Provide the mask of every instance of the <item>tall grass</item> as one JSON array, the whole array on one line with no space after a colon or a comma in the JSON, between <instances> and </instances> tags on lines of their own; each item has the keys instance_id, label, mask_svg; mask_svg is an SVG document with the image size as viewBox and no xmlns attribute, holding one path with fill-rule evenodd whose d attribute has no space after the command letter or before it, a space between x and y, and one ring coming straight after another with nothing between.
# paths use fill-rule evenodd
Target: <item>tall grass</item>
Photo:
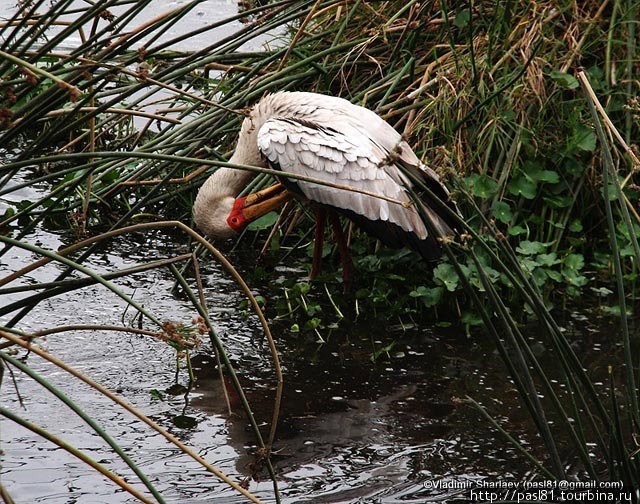
<instances>
[{"instance_id":1,"label":"tall grass","mask_svg":"<svg viewBox=\"0 0 640 504\"><path fill-rule=\"evenodd\" d=\"M161 38L171 24L197 6L193 1L132 28L128 22L150 2L107 1L72 9L69 1L46 7L42 0L20 9L14 18L0 25L0 122L0 142L7 156L0 169L0 198L26 186L46 184L51 189L39 199L14 205L1 217L0 228L9 230L0 256L19 246L68 266L52 284L31 286L35 293L0 310L2 316L12 315L1 329L8 335L36 304L88 284L68 278L74 269L110 289L109 280L81 266L100 244L141 216L157 214L189 223L193 193L215 166L225 165L245 109L266 93L282 89L310 90L338 95L373 109L402 132L418 154L449 183L465 218L453 215L464 232L451 243L444 241L445 257L423 292L438 292L442 303L463 298L487 328L545 448L544 457L511 439L540 475L561 479L576 477L619 480L634 488L640 487L636 440L639 426L637 345L626 312L636 299L638 194L632 178L639 165L631 139L638 137L638 105L634 93L638 70L635 30L639 5L635 1L576 2L454 2L278 1L166 41ZM609 311L620 315L624 361L611 361L611 390L601 391L554 317L550 306L615 283L617 291L606 294L614 304ZM73 228L79 237L108 230L79 244L75 257L36 248L29 240L30 232L40 225ZM168 257L170 270L203 319L227 372L234 373L208 319L205 303L191 289L187 266L179 270ZM189 52L174 51L172 44L242 18L249 22L231 35ZM539 322L553 366L539 361L521 330L521 306ZM246 51L242 45L265 32L276 39L266 50ZM509 426L498 424L491 406L468 400L508 436ZM225 260L183 225L171 222L209 253ZM271 171L263 169L249 190L270 184ZM278 413L266 444L253 424L267 461ZM161 318L126 300L156 326ZM70 50L64 43L78 32L83 43ZM21 277L25 269L0 281L0 286ZM48 28L59 25L58 35L45 37ZM417 192L430 192L417 181Z\"/></svg>"}]
</instances>

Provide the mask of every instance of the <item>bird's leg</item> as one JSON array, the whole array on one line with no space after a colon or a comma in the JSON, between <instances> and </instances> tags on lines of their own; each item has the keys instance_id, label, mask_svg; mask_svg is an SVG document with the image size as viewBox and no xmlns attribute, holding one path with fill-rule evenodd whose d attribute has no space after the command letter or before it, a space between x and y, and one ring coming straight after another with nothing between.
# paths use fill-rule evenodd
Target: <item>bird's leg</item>
<instances>
[{"instance_id":1,"label":"bird's leg","mask_svg":"<svg viewBox=\"0 0 640 504\"><path fill-rule=\"evenodd\" d=\"M342 266L343 292L347 294L351 293L353 288L354 274L354 269L353 264L343 230L339 218L335 212L331 211L330 216L331 223L333 227L335 239L337 243Z\"/></svg>"},{"instance_id":2,"label":"bird's leg","mask_svg":"<svg viewBox=\"0 0 640 504\"><path fill-rule=\"evenodd\" d=\"M326 208L320 206L316 211L316 222L314 242L314 246L311 271L309 276L310 280L314 280L321 270L324 239L324 235L326 218Z\"/></svg>"}]
</instances>

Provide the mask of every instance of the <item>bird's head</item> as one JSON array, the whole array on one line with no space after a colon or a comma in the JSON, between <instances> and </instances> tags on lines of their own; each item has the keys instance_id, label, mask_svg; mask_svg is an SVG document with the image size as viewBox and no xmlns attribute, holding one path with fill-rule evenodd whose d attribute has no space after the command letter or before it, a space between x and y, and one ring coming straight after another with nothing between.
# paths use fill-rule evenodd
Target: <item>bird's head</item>
<instances>
[{"instance_id":1,"label":"bird's head","mask_svg":"<svg viewBox=\"0 0 640 504\"><path fill-rule=\"evenodd\" d=\"M213 174L203 185L198 194L194 205L193 214L195 224L207 235L214 238L230 238L243 231L249 223L278 208L292 197L282 185L278 184L240 198L234 196L242 186L238 180L233 180L233 191L230 190L229 180L247 176L245 171L223 168Z\"/></svg>"},{"instance_id":2,"label":"bird's head","mask_svg":"<svg viewBox=\"0 0 640 504\"><path fill-rule=\"evenodd\" d=\"M245 210L247 197L241 197L235 199L233 206L226 220L228 227L237 233L241 232L252 220Z\"/></svg>"},{"instance_id":3,"label":"bird's head","mask_svg":"<svg viewBox=\"0 0 640 504\"><path fill-rule=\"evenodd\" d=\"M195 225L206 235L212 238L224 239L232 237L237 234L238 229L230 226L228 219L233 210L235 202L235 198L231 195L226 195L218 191L214 183L208 183L212 180L211 178L204 183L197 196L193 209L193 217Z\"/></svg>"}]
</instances>

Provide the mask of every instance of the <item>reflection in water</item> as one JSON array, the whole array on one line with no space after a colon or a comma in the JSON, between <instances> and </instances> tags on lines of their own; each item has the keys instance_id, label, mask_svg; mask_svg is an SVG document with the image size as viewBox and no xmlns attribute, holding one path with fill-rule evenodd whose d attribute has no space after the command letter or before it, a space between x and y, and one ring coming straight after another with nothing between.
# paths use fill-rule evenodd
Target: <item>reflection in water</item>
<instances>
[{"instance_id":1,"label":"reflection in water","mask_svg":"<svg viewBox=\"0 0 640 504\"><path fill-rule=\"evenodd\" d=\"M347 331L335 331L328 343L319 346L311 339L279 330L278 343L284 367L285 387L281 418L275 445L274 461L284 502L384 502L421 503L438 499L453 503L456 490L427 488L424 482L523 476L529 467L474 411L457 400L468 394L484 404L499 404L512 431L532 440L528 419L493 347L481 334L471 340L456 332L420 328L404 334L387 335L387 322L361 320ZM146 337L100 332L67 332L40 339L41 346L117 393L199 451L202 456L238 481L249 475L255 442L244 418L238 414L228 417L221 387L207 350L193 359L198 381L186 408L184 397L167 393L175 378L175 352L165 344ZM245 502L196 463L100 395L32 354L27 361L29 366L69 396L113 436L171 503ZM1 419L2 483L18 502L48 503L125 503L132 499L70 455L5 419ZM207 282L206 295L219 333L238 372L256 416L266 435L273 408L274 375L256 319L243 317L237 309L242 298L217 265L209 262L203 270ZM16 382L24 402L22 408L9 378L2 383L0 404L53 432L133 482L137 481L124 464L82 421L30 379L16 372ZM95 285L39 304L19 326L27 331L68 324L132 323L120 298ZM188 324L195 315L188 303L172 295L169 273L156 270L116 281L121 289L162 318ZM159 235L149 235L142 244L133 237L119 237L86 264L98 272L123 268L148 260L147 250L156 257L176 255L180 246ZM605 331L592 330L577 316L565 323L568 330L578 326L583 347L593 349L586 362L595 373L605 373L610 350ZM2 271L13 271L36 259L30 253L14 249L0 263ZM372 364L370 342L378 340L382 347L395 339L394 356ZM61 269L53 264L30 273L22 282L51 281ZM263 473L249 488L267 502L272 502L272 485ZM40 231L31 238L46 248L57 249L64 240L54 234ZM196 425L188 430L176 427L173 419L182 414L195 418ZM532 346L544 361L544 346L540 341ZM23 294L10 294L1 303L16 301ZM188 382L183 371L179 382Z\"/></svg>"},{"instance_id":2,"label":"reflection in water","mask_svg":"<svg viewBox=\"0 0 640 504\"><path fill-rule=\"evenodd\" d=\"M284 367L285 390L274 458L284 502L423 502L441 497L451 502L456 490L424 488L425 481L507 477L506 466L517 479L529 469L522 459L469 408L457 400L467 394L486 404L502 404L505 423L530 440L528 419L490 341L479 335L471 341L458 332L420 328L404 334L387 335L385 323L360 320L345 335L336 330L327 344L318 345L311 339L279 330L278 344ZM184 397L167 393L175 378L175 353L165 344L145 337L101 332L73 332L47 336L40 341L49 351L118 393L199 451L201 455L238 481L249 475L255 441L236 404L235 415L228 417L219 381L207 349L193 359L197 380L186 410ZM33 355L28 358L29 365L72 398L122 445L170 503L239 502L244 501L192 461L97 393ZM2 444L2 483L19 501L52 504L72 502L131 502L130 498L74 458L7 420L1 420ZM256 319L244 319L236 309L242 298L213 262L205 266L206 292L218 331L238 372L253 410L266 435L273 408L274 375ZM0 404L45 427L134 482L129 470L84 423L31 380L15 373L25 408L20 406L10 380L4 380ZM29 331L72 323L129 323L121 299L95 285L40 304L20 326ZM118 281L121 289L164 319L188 323L195 317L192 307L170 293L171 281L166 271L153 271ZM145 251L154 251L154 256L175 255L178 248L159 234L137 244L134 237L119 238L86 265L98 271L117 269L146 260ZM584 321L576 321L586 345L595 348L590 363L602 369L602 333L584 330ZM378 340L384 345L395 339L394 356L372 364L370 342ZM267 502L271 502L272 484L262 472L249 488ZM51 280L59 270L54 264L31 273L26 282ZM2 259L10 269L16 269L34 258L18 251ZM34 238L50 249L60 245L60 237L40 231ZM186 414L196 420L195 428L181 429L174 425L175 416ZM188 382L183 372L179 382Z\"/></svg>"},{"instance_id":3,"label":"reflection in water","mask_svg":"<svg viewBox=\"0 0 640 504\"><path fill-rule=\"evenodd\" d=\"M494 474L505 475L504 463L515 455L484 426L478 423L475 414L466 407L456 407L452 399L471 392L466 379L476 383L481 356L472 357L458 351L455 359L438 351L449 336L430 334L422 338L414 334L399 340L399 346L408 345L401 360L373 365L359 340L351 335L351 343L342 346L340 360L330 358L334 348L327 344L319 350L311 341L306 349L299 339L280 342L285 364L285 392L274 457L276 469L281 476L280 485L286 502L356 502L365 497L390 502L424 502L428 496L451 495L451 490L426 490L422 482L432 478L464 477L473 479ZM208 358L194 359L198 383L190 405L209 414L222 414L226 408L220 384ZM259 422L264 422L266 435L272 408L273 393L264 387L266 376L258 383L255 378L244 380L248 399ZM229 442L240 453L254 442L246 421L239 415L227 420ZM236 470L247 475L252 458L246 454L237 461ZM515 474L526 469L510 461L510 466ZM493 381L494 377L482 370L481 381ZM500 378L502 370L489 368ZM315 354L313 359L305 357L305 351ZM429 355L429 365L425 365L425 355Z\"/></svg>"},{"instance_id":4,"label":"reflection in water","mask_svg":"<svg viewBox=\"0 0 640 504\"><path fill-rule=\"evenodd\" d=\"M378 326L382 332L373 339L387 340L384 325L360 321L345 339L335 332L329 343L321 346L300 336L291 338L282 330L278 342L284 366L285 390L274 460L285 502L354 502L361 498L424 503L423 481L433 477L481 476L503 471L504 462L514 454L483 425L469 408L455 406L454 398L470 393L478 398L478 384L501 391L504 401L510 401L510 383L505 383L501 365L491 366L491 345L472 344L457 334L436 334L425 328L397 338L398 357L373 364L370 360L370 333ZM198 380L185 411L184 397L165 392L174 382L175 354L167 345L145 337L99 332L71 332L44 337L40 343L52 353L118 393L173 432L237 481L248 475L255 442L243 416L228 417L217 376L208 357L194 357ZM112 435L150 477L169 502L240 502L244 501L192 461L100 395L35 356L28 357L28 364L67 394ZM6 420L2 420L2 482L19 501L50 504L73 502L131 502L130 498L71 456ZM242 298L213 263L204 270L208 285L206 295L212 305L226 308L214 312L217 328L236 367L254 411L266 434L272 411L274 376L256 321L233 310ZM22 410L8 381L4 382L0 404L43 426L135 482L128 468L75 416L30 379L16 375L26 409ZM119 323L124 316L124 303L106 290L93 286L41 304L22 323L22 329L31 330L71 323ZM195 315L188 304L170 294L171 280L165 271L153 271L117 282L120 288L163 318L188 323ZM99 272L143 262L146 249L154 251L155 256L176 254L160 234L141 245L130 237L115 239L109 248L86 264ZM261 473L249 488L268 502L272 495L271 482ZM189 430L176 427L172 419L183 414L196 418L197 425ZM40 231L35 238L51 249L61 243L57 236ZM54 278L56 265L32 272L30 281ZM18 255L7 264L12 270L34 258ZM154 390L161 392L162 400L157 399ZM512 410L518 403L511 397Z\"/></svg>"}]
</instances>

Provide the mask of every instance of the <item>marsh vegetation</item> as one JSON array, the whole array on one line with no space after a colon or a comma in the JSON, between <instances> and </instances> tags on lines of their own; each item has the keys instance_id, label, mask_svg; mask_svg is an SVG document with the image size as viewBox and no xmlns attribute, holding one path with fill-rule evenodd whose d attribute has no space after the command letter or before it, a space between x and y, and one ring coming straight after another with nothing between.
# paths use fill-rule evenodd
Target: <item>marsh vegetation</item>
<instances>
[{"instance_id":1,"label":"marsh vegetation","mask_svg":"<svg viewBox=\"0 0 640 504\"><path fill-rule=\"evenodd\" d=\"M513 461L513 477L623 482L630 488L639 488L638 332L635 326L640 229L637 143L639 128L637 29L639 3L633 0L516 2L509 0L459 2L296 0L244 3L239 12L221 20L209 19L211 2L193 1L150 13L151 1L23 2L0 21L0 262L0 350L3 398L0 414L82 459L142 502L165 502L135 457L135 444L124 449L92 420L91 406L82 408L51 383L52 368L35 358L54 359L36 345L50 345L62 352L67 334L117 334L106 354L126 358L124 334L152 340L134 361L149 372L148 390L136 397L137 415L208 471L222 475L185 445L196 424L225 416L225 408L193 414L201 368L215 368L230 390L229 406L245 413L252 440L240 436L236 452L251 458L250 470L225 463L225 471L247 476L248 491L229 479L224 480L247 499L278 500L278 460L271 447L286 448L287 417L278 428L278 411L299 401L283 389L278 350L283 354L284 374L300 391L317 370L369 369L359 380L380 391L388 409L448 423L446 431L430 430L427 438L451 440L468 425L483 421L475 462L435 469L430 458L412 452L413 501L439 494L418 487L432 477L483 477L497 472L490 462L483 466L481 453L501 439L499 459ZM401 132L422 160L438 172L459 205L461 235L443 243L444 255L435 263L422 262L412 251L382 248L354 227L349 234L358 281L354 295L343 295L335 243L326 241L324 275L308 283L314 219L309 210L295 203L256 222L235 241L211 245L190 227L192 202L198 186L215 168L227 165L245 109L267 93L284 89L336 94L375 111ZM65 442L32 410L19 410L22 372L66 403L99 434L144 485L131 484ZM153 422L154 401L169 401L162 380L174 381L178 412ZM141 361L166 351L176 355L161 381ZM300 475L284 481L283 500L319 496L290 482ZM425 376L435 360L449 385L429 390ZM249 193L273 183L273 175L264 171L245 189ZM106 319L94 312L96 300L115 299ZM324 412L345 398L346 388L325 397ZM205 364L193 366L192 356L212 356ZM427 388L440 409L423 397ZM222 492L208 480L202 488ZM6 503L12 488L1 486ZM268 402L257 392L269 387ZM85 345L102 345L91 335ZM71 365L55 361L68 374ZM362 450L344 456L366 457ZM153 284L166 296L154 296Z\"/></svg>"}]
</instances>

